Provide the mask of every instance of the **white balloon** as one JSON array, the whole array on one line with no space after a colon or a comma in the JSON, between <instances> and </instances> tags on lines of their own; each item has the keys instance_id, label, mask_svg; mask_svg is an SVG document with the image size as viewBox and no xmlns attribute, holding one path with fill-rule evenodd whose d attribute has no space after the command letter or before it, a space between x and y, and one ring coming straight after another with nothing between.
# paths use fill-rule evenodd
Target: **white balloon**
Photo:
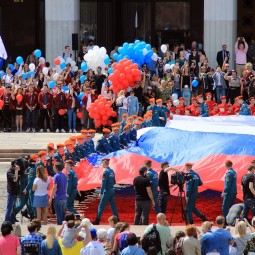
<instances>
[{"instance_id":1,"label":"white balloon","mask_svg":"<svg viewBox=\"0 0 255 255\"><path fill-rule=\"evenodd\" d=\"M167 63L164 67L164 71L170 70L171 68L172 67L168 64Z\"/></svg>"},{"instance_id":2,"label":"white balloon","mask_svg":"<svg viewBox=\"0 0 255 255\"><path fill-rule=\"evenodd\" d=\"M59 77L59 73L55 73L53 76L53 80L56 81L57 81Z\"/></svg>"},{"instance_id":3,"label":"white balloon","mask_svg":"<svg viewBox=\"0 0 255 255\"><path fill-rule=\"evenodd\" d=\"M72 62L72 58L69 57L66 59L66 63L71 63Z\"/></svg>"},{"instance_id":4,"label":"white balloon","mask_svg":"<svg viewBox=\"0 0 255 255\"><path fill-rule=\"evenodd\" d=\"M89 55L90 54L86 53L83 58L84 58L85 61L88 61Z\"/></svg>"},{"instance_id":5,"label":"white balloon","mask_svg":"<svg viewBox=\"0 0 255 255\"><path fill-rule=\"evenodd\" d=\"M107 52L105 47L101 47L100 50L99 50L102 56L106 55L106 51Z\"/></svg>"},{"instance_id":6,"label":"white balloon","mask_svg":"<svg viewBox=\"0 0 255 255\"><path fill-rule=\"evenodd\" d=\"M173 101L173 105L175 106L179 105L179 100L177 99Z\"/></svg>"},{"instance_id":7,"label":"white balloon","mask_svg":"<svg viewBox=\"0 0 255 255\"><path fill-rule=\"evenodd\" d=\"M35 69L35 64L34 63L30 63L29 65L29 69L30 71L34 71Z\"/></svg>"},{"instance_id":8,"label":"white balloon","mask_svg":"<svg viewBox=\"0 0 255 255\"><path fill-rule=\"evenodd\" d=\"M48 68L46 67L45 66L42 70L43 74L46 75L48 74Z\"/></svg>"},{"instance_id":9,"label":"white balloon","mask_svg":"<svg viewBox=\"0 0 255 255\"><path fill-rule=\"evenodd\" d=\"M178 95L176 94L172 94L172 99L173 101L177 99L178 99Z\"/></svg>"},{"instance_id":10,"label":"white balloon","mask_svg":"<svg viewBox=\"0 0 255 255\"><path fill-rule=\"evenodd\" d=\"M39 60L40 63L44 64L45 62L45 58L44 57L40 57Z\"/></svg>"},{"instance_id":11,"label":"white balloon","mask_svg":"<svg viewBox=\"0 0 255 255\"><path fill-rule=\"evenodd\" d=\"M145 47L142 51L144 56L148 53L148 51Z\"/></svg>"},{"instance_id":12,"label":"white balloon","mask_svg":"<svg viewBox=\"0 0 255 255\"><path fill-rule=\"evenodd\" d=\"M158 57L156 53L153 53L152 57L150 58L154 61L157 61Z\"/></svg>"},{"instance_id":13,"label":"white balloon","mask_svg":"<svg viewBox=\"0 0 255 255\"><path fill-rule=\"evenodd\" d=\"M62 57L60 60L60 63L66 62L65 61Z\"/></svg>"},{"instance_id":14,"label":"white balloon","mask_svg":"<svg viewBox=\"0 0 255 255\"><path fill-rule=\"evenodd\" d=\"M95 45L93 48L93 51L99 51L100 47L99 49L99 46Z\"/></svg>"},{"instance_id":15,"label":"white balloon","mask_svg":"<svg viewBox=\"0 0 255 255\"><path fill-rule=\"evenodd\" d=\"M78 70L78 66L74 66L72 69L72 71L77 72Z\"/></svg>"},{"instance_id":16,"label":"white balloon","mask_svg":"<svg viewBox=\"0 0 255 255\"><path fill-rule=\"evenodd\" d=\"M161 44L161 50L164 54L167 50L167 47L164 43L162 46Z\"/></svg>"},{"instance_id":17,"label":"white balloon","mask_svg":"<svg viewBox=\"0 0 255 255\"><path fill-rule=\"evenodd\" d=\"M175 65L176 64L171 64L170 67L171 71Z\"/></svg>"},{"instance_id":18,"label":"white balloon","mask_svg":"<svg viewBox=\"0 0 255 255\"><path fill-rule=\"evenodd\" d=\"M76 63L75 61L71 61L71 67L73 67L77 64Z\"/></svg>"}]
</instances>

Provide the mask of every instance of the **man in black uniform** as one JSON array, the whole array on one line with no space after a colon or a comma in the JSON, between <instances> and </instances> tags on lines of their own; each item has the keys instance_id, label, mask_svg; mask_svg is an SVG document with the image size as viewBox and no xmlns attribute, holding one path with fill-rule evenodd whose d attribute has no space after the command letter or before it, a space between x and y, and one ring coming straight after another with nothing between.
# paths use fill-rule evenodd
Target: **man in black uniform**
<instances>
[{"instance_id":1,"label":"man in black uniform","mask_svg":"<svg viewBox=\"0 0 255 255\"><path fill-rule=\"evenodd\" d=\"M155 205L151 188L150 180L146 175L147 171L147 167L143 166L139 169L139 176L135 177L133 181L134 188L136 193L135 208L135 213L134 224L136 225L140 225L140 221L141 221L141 225L148 225L149 219L149 214L151 205L151 201L152 203L153 208ZM141 218L142 215L142 220Z\"/></svg>"},{"instance_id":2,"label":"man in black uniform","mask_svg":"<svg viewBox=\"0 0 255 255\"><path fill-rule=\"evenodd\" d=\"M254 174L255 170L255 166L251 165L248 167L248 171L247 174L242 177L241 185L243 192L244 209L243 214L243 218L245 218L247 219L249 213L249 209L253 210L252 211L252 215L254 218L255 214L255 192L254 188L255 180Z\"/></svg>"}]
</instances>

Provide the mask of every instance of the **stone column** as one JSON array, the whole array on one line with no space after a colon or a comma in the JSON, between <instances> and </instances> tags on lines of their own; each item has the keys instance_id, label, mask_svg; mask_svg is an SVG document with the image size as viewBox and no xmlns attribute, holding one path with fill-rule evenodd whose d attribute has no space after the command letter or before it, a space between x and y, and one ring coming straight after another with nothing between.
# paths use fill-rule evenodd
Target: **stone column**
<instances>
[{"instance_id":1,"label":"stone column","mask_svg":"<svg viewBox=\"0 0 255 255\"><path fill-rule=\"evenodd\" d=\"M216 58L217 52L221 50L223 44L226 44L231 57L230 61L230 65L233 70L234 67L233 62L234 56L234 45L236 41L237 35L237 0L204 0L204 48L208 58L211 67L215 68L217 64Z\"/></svg>"},{"instance_id":2,"label":"stone column","mask_svg":"<svg viewBox=\"0 0 255 255\"><path fill-rule=\"evenodd\" d=\"M72 33L79 33L80 21L80 0L45 0L45 29L46 59L52 63L54 59L58 56L62 55L65 46L69 45L72 50ZM74 53L72 53L73 57L74 59Z\"/></svg>"}]
</instances>

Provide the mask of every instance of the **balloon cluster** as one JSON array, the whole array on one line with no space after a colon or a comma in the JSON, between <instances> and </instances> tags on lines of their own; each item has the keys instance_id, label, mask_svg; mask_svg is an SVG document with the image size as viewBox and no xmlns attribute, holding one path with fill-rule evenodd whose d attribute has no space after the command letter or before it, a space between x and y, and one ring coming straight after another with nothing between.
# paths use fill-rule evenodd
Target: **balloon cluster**
<instances>
[{"instance_id":1,"label":"balloon cluster","mask_svg":"<svg viewBox=\"0 0 255 255\"><path fill-rule=\"evenodd\" d=\"M125 42L121 47L118 48L119 55L118 53L114 53L113 58L118 62L123 59L125 58L130 60L134 63L137 63L139 66L145 63L149 64L153 61L157 61L158 57L156 53L153 52L150 44L146 44L146 42L138 40L137 40L133 43L129 43Z\"/></svg>"},{"instance_id":2,"label":"balloon cluster","mask_svg":"<svg viewBox=\"0 0 255 255\"><path fill-rule=\"evenodd\" d=\"M133 64L131 60L126 59L122 59L119 63L114 63L112 67L113 67L113 72L114 73L110 74L109 79L112 83L112 88L115 94L116 94L121 90L125 90L129 87L133 87L134 86L134 82L139 81L141 81L141 72L138 68L138 64L134 63Z\"/></svg>"},{"instance_id":3,"label":"balloon cluster","mask_svg":"<svg viewBox=\"0 0 255 255\"><path fill-rule=\"evenodd\" d=\"M112 108L112 103L111 101L107 101L107 99L101 95L99 95L98 99L93 103L89 106L88 110L90 118L94 119L95 121L95 127L98 128L102 126L100 125L106 126L110 126L112 123L112 121L108 119L111 117L116 117L117 115L117 114Z\"/></svg>"},{"instance_id":4,"label":"balloon cluster","mask_svg":"<svg viewBox=\"0 0 255 255\"><path fill-rule=\"evenodd\" d=\"M95 72L99 66L104 70L107 64L108 65L110 63L110 59L106 52L106 51L105 47L98 48L100 47L96 45L97 46L95 46L84 55L84 59L87 63L87 66L84 64L86 67L91 69ZM86 71L86 69L82 70L85 71Z\"/></svg>"},{"instance_id":5,"label":"balloon cluster","mask_svg":"<svg viewBox=\"0 0 255 255\"><path fill-rule=\"evenodd\" d=\"M69 57L65 60L64 61L63 57L59 56L58 57L54 59L54 64L56 65L56 69L57 73L61 73L63 69L65 69L67 64L71 64L72 71L77 72L78 70L78 66L76 66L76 62Z\"/></svg>"}]
</instances>

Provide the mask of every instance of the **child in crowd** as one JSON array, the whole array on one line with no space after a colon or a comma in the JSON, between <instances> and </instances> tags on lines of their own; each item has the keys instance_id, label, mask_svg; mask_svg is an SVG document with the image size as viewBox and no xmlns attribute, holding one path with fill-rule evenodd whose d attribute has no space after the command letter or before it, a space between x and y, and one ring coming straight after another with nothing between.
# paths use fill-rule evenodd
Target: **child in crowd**
<instances>
[{"instance_id":1,"label":"child in crowd","mask_svg":"<svg viewBox=\"0 0 255 255\"><path fill-rule=\"evenodd\" d=\"M116 225L118 222L118 220L116 216L114 215L108 218L109 226L112 227L108 229L107 234L107 240L110 245L111 243L111 241L113 233L115 229Z\"/></svg>"},{"instance_id":2,"label":"child in crowd","mask_svg":"<svg viewBox=\"0 0 255 255\"><path fill-rule=\"evenodd\" d=\"M182 92L182 96L184 99L184 104L185 106L189 106L190 105L191 93L191 92L188 85L184 85L184 88Z\"/></svg>"},{"instance_id":3,"label":"child in crowd","mask_svg":"<svg viewBox=\"0 0 255 255\"><path fill-rule=\"evenodd\" d=\"M85 228L82 228L80 232L79 231L78 240L84 240L86 237L86 233ZM93 225L88 218L84 218L81 222L83 224L85 223L87 225L89 229L94 227L93 226Z\"/></svg>"}]
</instances>

